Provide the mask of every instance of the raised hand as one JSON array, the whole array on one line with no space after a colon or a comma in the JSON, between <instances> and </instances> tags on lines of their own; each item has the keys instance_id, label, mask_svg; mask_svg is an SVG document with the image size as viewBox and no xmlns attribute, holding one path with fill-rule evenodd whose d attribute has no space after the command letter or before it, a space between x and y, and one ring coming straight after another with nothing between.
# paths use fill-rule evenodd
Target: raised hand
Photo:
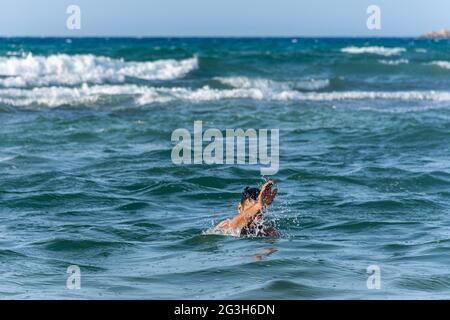
<instances>
[{"instance_id":1,"label":"raised hand","mask_svg":"<svg viewBox=\"0 0 450 320\"><path fill-rule=\"evenodd\" d=\"M227 227L235 229L238 228L242 228L248 225L257 215L261 214L266 207L272 203L278 191L277 189L272 191L273 181L268 181L262 186L256 202L249 206L246 206L244 210L239 210L238 215L233 218L229 223L222 223L218 226Z\"/></svg>"},{"instance_id":2,"label":"raised hand","mask_svg":"<svg viewBox=\"0 0 450 320\"><path fill-rule=\"evenodd\" d=\"M260 193L258 197L258 201L263 208L266 207L272 203L278 191L278 189L274 189L272 192L273 181L270 180L264 184L261 188L261 189Z\"/></svg>"}]
</instances>

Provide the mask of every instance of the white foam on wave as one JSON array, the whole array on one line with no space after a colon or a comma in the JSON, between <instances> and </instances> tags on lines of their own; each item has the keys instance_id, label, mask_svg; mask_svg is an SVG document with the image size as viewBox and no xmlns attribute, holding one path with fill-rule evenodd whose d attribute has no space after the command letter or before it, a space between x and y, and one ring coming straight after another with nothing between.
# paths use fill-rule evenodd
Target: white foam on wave
<instances>
[{"instance_id":1,"label":"white foam on wave","mask_svg":"<svg viewBox=\"0 0 450 320\"><path fill-rule=\"evenodd\" d=\"M127 96L133 98L136 104L141 105L156 103L164 103L176 100L196 102L243 98L261 100L267 97L267 93L263 93L260 89L237 89L225 90L213 89L207 86L195 90L182 87L167 88L163 87L151 87L132 85L84 85L78 88L62 87L42 87L31 89L22 89L16 88L0 89L0 102L8 105L17 106L21 106L38 105L52 107L56 107L64 105L75 105L92 104L100 102L108 97L115 96Z\"/></svg>"},{"instance_id":2,"label":"white foam on wave","mask_svg":"<svg viewBox=\"0 0 450 320\"><path fill-rule=\"evenodd\" d=\"M302 94L297 92L284 92L277 96L280 100L328 101L353 100L371 100L375 99L390 100L413 101L419 101L423 100L440 102L445 101L450 101L450 91L376 91L345 91L341 92L333 92L311 93L306 93Z\"/></svg>"},{"instance_id":3,"label":"white foam on wave","mask_svg":"<svg viewBox=\"0 0 450 320\"><path fill-rule=\"evenodd\" d=\"M330 79L312 79L293 81L285 81L283 82L260 78L252 78L241 76L236 76L234 77L219 77L213 78L216 80L226 85L230 86L234 88L242 88L249 89L256 88L262 90L268 90L277 91L297 89L300 90L318 90L326 88L330 85Z\"/></svg>"},{"instance_id":4,"label":"white foam on wave","mask_svg":"<svg viewBox=\"0 0 450 320\"><path fill-rule=\"evenodd\" d=\"M51 107L56 107L64 105L75 105L98 104L106 103L111 104L112 98L122 97L126 99L131 99L137 105L148 105L156 103L165 103L175 101L198 102L227 100L228 99L243 99L277 101L329 101L382 99L386 100L450 102L450 91L346 91L324 92L301 92L293 90L275 91L252 88L228 89L217 89L206 86L196 89L177 87L170 88L164 87L152 87L133 85L84 85L78 88L60 87L46 87L30 89L22 89L16 88L0 89L0 103L15 106L24 106L37 105Z\"/></svg>"},{"instance_id":5,"label":"white foam on wave","mask_svg":"<svg viewBox=\"0 0 450 320\"><path fill-rule=\"evenodd\" d=\"M367 107L363 106L358 108L359 110L366 111L381 113L392 113L396 114L413 113L425 112L435 110L446 109L448 108L446 104L438 104L436 105L425 105L410 107L391 107L387 108Z\"/></svg>"},{"instance_id":6,"label":"white foam on wave","mask_svg":"<svg viewBox=\"0 0 450 320\"><path fill-rule=\"evenodd\" d=\"M27 53L21 50L17 51L8 51L6 52L6 56L15 57L22 57L22 58L27 56L30 53Z\"/></svg>"},{"instance_id":7,"label":"white foam on wave","mask_svg":"<svg viewBox=\"0 0 450 320\"><path fill-rule=\"evenodd\" d=\"M405 48L397 47L390 48L379 46L375 46L359 47L352 46L341 49L341 52L351 54L372 54L385 56L389 56L398 55L406 51L406 49Z\"/></svg>"},{"instance_id":8,"label":"white foam on wave","mask_svg":"<svg viewBox=\"0 0 450 320\"><path fill-rule=\"evenodd\" d=\"M203 235L214 235L225 236L240 237L241 235L241 230L239 229L230 229L225 230L214 227L212 227L202 232Z\"/></svg>"},{"instance_id":9,"label":"white foam on wave","mask_svg":"<svg viewBox=\"0 0 450 320\"><path fill-rule=\"evenodd\" d=\"M434 65L435 65L441 68L446 69L450 69L450 62L448 61L434 61L429 64Z\"/></svg>"},{"instance_id":10,"label":"white foam on wave","mask_svg":"<svg viewBox=\"0 0 450 320\"><path fill-rule=\"evenodd\" d=\"M15 159L17 157L15 156L10 156L8 157L0 157L0 162L7 162Z\"/></svg>"},{"instance_id":11,"label":"white foam on wave","mask_svg":"<svg viewBox=\"0 0 450 320\"><path fill-rule=\"evenodd\" d=\"M37 86L60 85L76 85L84 83L90 83L101 84L106 82L119 83L123 83L127 77L136 78L146 80L170 80L183 77L188 73L198 67L198 61L196 57L183 60L160 60L149 62L128 62L120 59L116 59L88 54L84 55L73 55L59 54L47 56L35 56L30 54L20 57L0 57L0 85L4 87L18 87Z\"/></svg>"},{"instance_id":12,"label":"white foam on wave","mask_svg":"<svg viewBox=\"0 0 450 320\"><path fill-rule=\"evenodd\" d=\"M400 59L396 60L380 60L378 61L382 64L389 65L396 65L405 64L409 64L409 60L407 59Z\"/></svg>"}]
</instances>

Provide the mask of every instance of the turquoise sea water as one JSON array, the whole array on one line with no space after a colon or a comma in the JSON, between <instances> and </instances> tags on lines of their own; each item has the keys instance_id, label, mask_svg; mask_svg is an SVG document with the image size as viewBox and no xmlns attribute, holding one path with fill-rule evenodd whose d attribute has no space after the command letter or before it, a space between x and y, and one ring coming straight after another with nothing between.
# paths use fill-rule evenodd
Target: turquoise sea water
<instances>
[{"instance_id":1,"label":"turquoise sea water","mask_svg":"<svg viewBox=\"0 0 450 320\"><path fill-rule=\"evenodd\" d=\"M359 299L450 298L450 42L404 39L44 39L0 39L0 298L120 299L196 298ZM280 128L280 170L273 178L280 192L267 216L283 235L279 239L239 238L204 234L214 223L234 215L242 188L263 182L258 165L174 165L171 161L171 132L179 127L193 130L194 120L202 120L205 128ZM368 265L378 265L381 270L381 290L368 290L366 285ZM78 265L81 270L81 290L66 289L67 266Z\"/></svg>"}]
</instances>

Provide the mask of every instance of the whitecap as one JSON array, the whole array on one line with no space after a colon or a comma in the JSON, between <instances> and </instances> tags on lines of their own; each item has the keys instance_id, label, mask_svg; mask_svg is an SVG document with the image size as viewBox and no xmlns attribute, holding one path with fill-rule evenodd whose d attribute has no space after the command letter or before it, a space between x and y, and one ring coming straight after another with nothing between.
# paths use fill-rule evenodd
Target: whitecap
<instances>
[{"instance_id":1,"label":"whitecap","mask_svg":"<svg viewBox=\"0 0 450 320\"><path fill-rule=\"evenodd\" d=\"M184 77L190 72L198 67L198 59L195 57L182 60L159 60L148 62L135 62L88 54L84 55L73 55L59 54L47 56L35 56L29 54L23 57L0 57L0 77L0 85L4 87L16 87L62 85L76 85L84 83L90 83L101 84L106 82L119 83L125 82L126 77L136 78L146 80L170 80Z\"/></svg>"},{"instance_id":2,"label":"whitecap","mask_svg":"<svg viewBox=\"0 0 450 320\"><path fill-rule=\"evenodd\" d=\"M410 107L391 107L387 108L367 107L359 107L358 109L362 111L367 111L381 113L392 113L397 114L414 113L425 112L434 110L438 110L447 108L448 107L444 104L439 104L435 105L429 105Z\"/></svg>"},{"instance_id":3,"label":"whitecap","mask_svg":"<svg viewBox=\"0 0 450 320\"><path fill-rule=\"evenodd\" d=\"M152 87L133 85L84 85L78 88L60 87L47 87L28 89L11 88L7 89L0 89L0 102L11 106L23 106L38 105L50 107L56 107L64 105L73 105L100 104L104 101L111 105L111 97L123 97L131 99L137 105L148 105L156 103L165 103L175 101L197 102L212 101L218 101L230 99L243 99L277 101L319 101L370 100L377 99L407 101L423 101L446 102L450 101L450 91L346 91L324 92L301 92L294 90L286 90L278 91L255 88L218 89L207 86L196 89L181 87Z\"/></svg>"},{"instance_id":4,"label":"whitecap","mask_svg":"<svg viewBox=\"0 0 450 320\"><path fill-rule=\"evenodd\" d=\"M378 61L382 64L389 65L396 65L405 64L409 64L409 60L407 59L400 59L396 60L380 60Z\"/></svg>"},{"instance_id":5,"label":"whitecap","mask_svg":"<svg viewBox=\"0 0 450 320\"><path fill-rule=\"evenodd\" d=\"M0 157L0 162L5 162L13 160L17 157L15 156L10 156L8 157Z\"/></svg>"},{"instance_id":6,"label":"whitecap","mask_svg":"<svg viewBox=\"0 0 450 320\"><path fill-rule=\"evenodd\" d=\"M359 47L352 46L341 49L341 52L351 54L373 54L378 55L389 56L398 55L406 51L406 49L405 48L397 47L390 48L379 46L375 46Z\"/></svg>"},{"instance_id":7,"label":"whitecap","mask_svg":"<svg viewBox=\"0 0 450 320\"><path fill-rule=\"evenodd\" d=\"M441 68L446 69L450 69L450 62L446 61L434 61L429 64L434 65L435 65Z\"/></svg>"},{"instance_id":8,"label":"whitecap","mask_svg":"<svg viewBox=\"0 0 450 320\"><path fill-rule=\"evenodd\" d=\"M254 88L267 91L267 90L274 91L290 90L294 89L305 90L318 90L326 88L330 85L330 79L310 79L294 81L277 81L261 78L252 78L241 76L237 76L233 77L219 77L213 78L221 83L230 86L234 88L245 88L247 89Z\"/></svg>"}]
</instances>

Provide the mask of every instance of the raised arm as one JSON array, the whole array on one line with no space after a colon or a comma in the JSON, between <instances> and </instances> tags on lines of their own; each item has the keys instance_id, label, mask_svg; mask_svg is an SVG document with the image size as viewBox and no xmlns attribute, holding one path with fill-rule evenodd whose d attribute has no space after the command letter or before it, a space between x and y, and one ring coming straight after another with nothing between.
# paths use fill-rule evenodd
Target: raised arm
<instances>
[{"instance_id":1,"label":"raised arm","mask_svg":"<svg viewBox=\"0 0 450 320\"><path fill-rule=\"evenodd\" d=\"M261 191L258 197L258 202L261 207L261 209L263 209L270 205L273 201L278 191L278 189L274 189L272 192L273 181L270 180L264 184L261 189Z\"/></svg>"},{"instance_id":2,"label":"raised arm","mask_svg":"<svg viewBox=\"0 0 450 320\"><path fill-rule=\"evenodd\" d=\"M231 222L231 226L235 228L238 227L242 227L246 225L253 220L253 218L257 215L268 206L272 203L278 191L277 189L272 191L273 182L268 180L261 188L261 190L257 200L251 207L246 208L245 212L236 216Z\"/></svg>"}]
</instances>

